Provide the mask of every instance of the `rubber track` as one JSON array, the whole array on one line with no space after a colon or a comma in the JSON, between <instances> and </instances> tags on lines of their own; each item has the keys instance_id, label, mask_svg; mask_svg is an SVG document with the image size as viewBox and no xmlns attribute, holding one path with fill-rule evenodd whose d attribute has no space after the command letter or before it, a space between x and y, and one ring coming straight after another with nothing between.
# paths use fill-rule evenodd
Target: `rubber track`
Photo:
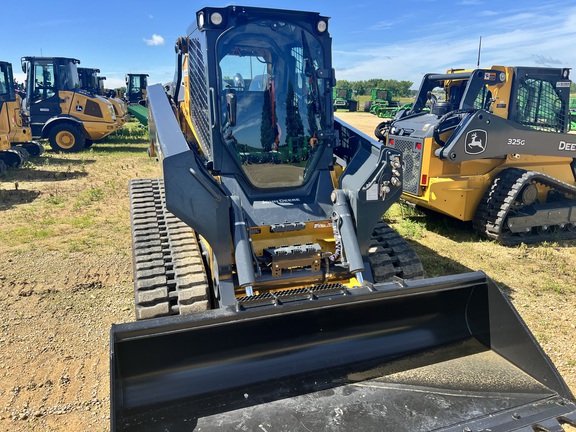
<instances>
[{"instance_id":1,"label":"rubber track","mask_svg":"<svg viewBox=\"0 0 576 432\"><path fill-rule=\"evenodd\" d=\"M133 247L134 282L136 319L144 319L166 315L185 314L209 309L209 295L210 291L200 249L197 241L196 232L165 209L164 187L162 179L133 179L130 183L130 203Z\"/></svg>"},{"instance_id":2,"label":"rubber track","mask_svg":"<svg viewBox=\"0 0 576 432\"><path fill-rule=\"evenodd\" d=\"M576 199L576 187L553 178L545 174L514 168L507 168L497 175L479 203L473 221L474 230L480 235L497 241L504 245L510 246L522 243L530 244L548 241L576 239L576 231L554 227L557 229L539 230L534 228L528 233L511 233L507 227L507 218L510 213L520 209L523 205L516 200L524 186L531 183L537 183L565 195L571 195Z\"/></svg>"},{"instance_id":3,"label":"rubber track","mask_svg":"<svg viewBox=\"0 0 576 432\"><path fill-rule=\"evenodd\" d=\"M374 283L392 281L396 277L403 279L419 279L425 276L424 270L419 257L405 239L383 221L379 221L373 232L371 242L369 249L369 259L374 279Z\"/></svg>"}]
</instances>

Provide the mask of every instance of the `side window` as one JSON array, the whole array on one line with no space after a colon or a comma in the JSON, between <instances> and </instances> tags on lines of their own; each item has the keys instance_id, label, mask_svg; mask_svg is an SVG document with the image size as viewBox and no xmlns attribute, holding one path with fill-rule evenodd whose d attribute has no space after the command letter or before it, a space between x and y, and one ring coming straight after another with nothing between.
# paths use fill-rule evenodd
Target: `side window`
<instances>
[{"instance_id":1,"label":"side window","mask_svg":"<svg viewBox=\"0 0 576 432\"><path fill-rule=\"evenodd\" d=\"M2 70L1 72L0 70L0 96L5 96L8 92L8 77L6 71Z\"/></svg>"},{"instance_id":2,"label":"side window","mask_svg":"<svg viewBox=\"0 0 576 432\"><path fill-rule=\"evenodd\" d=\"M559 132L565 130L565 123L566 121L561 97L556 91L552 83L538 79L525 79L520 82L517 99L517 117L515 120L519 123L536 130Z\"/></svg>"},{"instance_id":3,"label":"side window","mask_svg":"<svg viewBox=\"0 0 576 432\"><path fill-rule=\"evenodd\" d=\"M474 109L483 109L488 110L490 106L492 95L491 91L490 91L486 85L481 88L474 102Z\"/></svg>"},{"instance_id":4,"label":"side window","mask_svg":"<svg viewBox=\"0 0 576 432\"><path fill-rule=\"evenodd\" d=\"M35 79L33 85L33 102L38 102L52 97L55 95L54 82L54 64L48 64L44 65L36 64L34 74Z\"/></svg>"}]
</instances>

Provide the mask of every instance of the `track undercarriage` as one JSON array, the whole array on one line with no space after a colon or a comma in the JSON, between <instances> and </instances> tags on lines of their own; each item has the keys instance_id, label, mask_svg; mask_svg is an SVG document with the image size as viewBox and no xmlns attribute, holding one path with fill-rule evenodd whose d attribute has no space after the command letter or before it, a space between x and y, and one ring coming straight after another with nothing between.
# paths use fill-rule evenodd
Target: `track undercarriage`
<instances>
[{"instance_id":1,"label":"track undercarriage","mask_svg":"<svg viewBox=\"0 0 576 432\"><path fill-rule=\"evenodd\" d=\"M540 242L576 239L576 186L565 183L544 174L515 168L509 168L504 170L494 179L490 188L486 191L477 208L473 222L474 228L478 234L496 240L505 245L527 244ZM548 189L546 203L541 203L537 200L539 187Z\"/></svg>"},{"instance_id":2,"label":"track undercarriage","mask_svg":"<svg viewBox=\"0 0 576 432\"><path fill-rule=\"evenodd\" d=\"M166 210L163 183L162 179L139 179L131 181L130 187L132 228L134 261L136 313L138 320L160 316L184 314L210 309L212 288L205 270L205 260L196 233L189 227ZM418 279L424 276L422 265L417 255L408 243L384 222L380 221L374 229L369 250L369 258L375 283L392 281L397 278L406 279ZM256 301L278 302L280 297L285 300L292 296L301 298L302 294L313 296L318 292L333 292L345 296L347 292L345 286L339 283L321 283L308 287L285 290L278 293L267 292L258 296L239 298L239 303L248 307Z\"/></svg>"}]
</instances>

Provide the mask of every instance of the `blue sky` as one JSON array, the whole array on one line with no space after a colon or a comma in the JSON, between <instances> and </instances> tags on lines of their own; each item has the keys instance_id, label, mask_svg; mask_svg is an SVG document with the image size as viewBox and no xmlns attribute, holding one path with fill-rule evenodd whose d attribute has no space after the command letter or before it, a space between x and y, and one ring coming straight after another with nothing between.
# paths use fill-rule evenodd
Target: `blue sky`
<instances>
[{"instance_id":1,"label":"blue sky","mask_svg":"<svg viewBox=\"0 0 576 432\"><path fill-rule=\"evenodd\" d=\"M81 66L101 68L101 75L107 77L106 86L113 88L123 85L125 73L148 73L150 83L171 81L175 62L173 45L178 36L182 36L195 18L195 11L205 6L225 6L229 4L309 10L331 17L329 29L333 39L333 60L337 79L358 80L377 78L413 81L416 89L424 73L441 72L451 68L472 68L476 66L479 40L482 36L481 68L495 64L533 66L576 67L576 4L573 0L541 1L427 0L384 1L380 0L293 0L289 2L249 0L233 3L222 1L119 1L101 0L93 2L61 0L54 2L30 0L25 5L11 1L3 5L2 37L0 41L0 59L13 63L16 79L22 81L20 57L32 55L76 57L81 60Z\"/></svg>"}]
</instances>

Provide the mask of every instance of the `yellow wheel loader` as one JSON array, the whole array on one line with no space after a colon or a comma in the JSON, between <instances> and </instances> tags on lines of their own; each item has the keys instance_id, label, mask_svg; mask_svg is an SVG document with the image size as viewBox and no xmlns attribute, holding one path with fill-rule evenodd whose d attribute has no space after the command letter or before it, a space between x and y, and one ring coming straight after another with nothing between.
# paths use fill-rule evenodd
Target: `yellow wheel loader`
<instances>
[{"instance_id":1,"label":"yellow wheel loader","mask_svg":"<svg viewBox=\"0 0 576 432\"><path fill-rule=\"evenodd\" d=\"M28 119L22 112L20 96L16 93L13 78L13 72L11 63L0 61L0 176L4 173L8 167L20 167L28 160L29 156L38 156L42 154L44 148L38 142L32 141L32 137Z\"/></svg>"},{"instance_id":2,"label":"yellow wheel loader","mask_svg":"<svg viewBox=\"0 0 576 432\"><path fill-rule=\"evenodd\" d=\"M80 89L77 68L80 61L76 59L60 57L30 57L22 57L22 69L26 76L26 94L25 107L30 118L32 133L35 138L47 138L52 149L57 152L75 152L80 151L105 137L119 128L113 106L104 98Z\"/></svg>"},{"instance_id":3,"label":"yellow wheel loader","mask_svg":"<svg viewBox=\"0 0 576 432\"><path fill-rule=\"evenodd\" d=\"M422 265L410 246L381 220L382 214L399 198L402 188L402 154L334 118L332 92L335 80L327 18L317 13L235 6L200 9L187 36L177 39L177 77L167 93L161 84L148 86L149 131L154 151L162 165L163 179L133 179L130 189L137 321L114 325L111 330L111 427L112 431L218 430L271 430L508 431L561 430L563 424L576 425L576 407L573 395L505 296L485 274L478 272L424 280Z\"/></svg>"},{"instance_id":4,"label":"yellow wheel loader","mask_svg":"<svg viewBox=\"0 0 576 432\"><path fill-rule=\"evenodd\" d=\"M401 150L404 158L404 175L403 198L412 203L464 221L472 221L476 233L506 245L576 239L576 137L569 133L570 123L569 105L570 93L569 69L555 68L493 66L489 69L465 70L451 70L444 74L428 74L424 77L413 107L400 113L391 121L380 124L374 133L389 146Z\"/></svg>"},{"instance_id":5,"label":"yellow wheel loader","mask_svg":"<svg viewBox=\"0 0 576 432\"><path fill-rule=\"evenodd\" d=\"M125 102L122 100L115 97L115 93L108 95L104 89L103 82L106 78L97 75L100 73L100 69L93 68L77 67L80 85L80 89L90 92L91 94L98 95L105 98L109 102L112 104L117 122L120 128L128 121L129 117Z\"/></svg>"}]
</instances>

